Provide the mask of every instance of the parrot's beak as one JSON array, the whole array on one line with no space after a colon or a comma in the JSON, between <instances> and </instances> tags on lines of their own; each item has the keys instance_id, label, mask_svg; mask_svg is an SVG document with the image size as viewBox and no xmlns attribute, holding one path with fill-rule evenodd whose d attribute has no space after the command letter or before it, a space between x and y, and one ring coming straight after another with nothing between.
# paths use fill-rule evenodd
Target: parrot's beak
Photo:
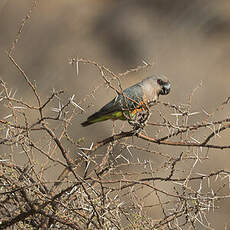
<instances>
[{"instance_id":1,"label":"parrot's beak","mask_svg":"<svg viewBox=\"0 0 230 230\"><path fill-rule=\"evenodd\" d=\"M160 92L161 95L165 95L169 94L171 88L171 84L168 82L167 82L162 86L162 90Z\"/></svg>"}]
</instances>

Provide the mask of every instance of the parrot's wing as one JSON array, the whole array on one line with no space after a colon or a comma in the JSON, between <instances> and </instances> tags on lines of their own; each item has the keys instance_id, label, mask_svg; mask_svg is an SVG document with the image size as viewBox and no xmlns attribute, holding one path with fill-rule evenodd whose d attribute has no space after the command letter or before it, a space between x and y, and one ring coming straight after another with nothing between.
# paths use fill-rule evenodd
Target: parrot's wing
<instances>
[{"instance_id":1,"label":"parrot's wing","mask_svg":"<svg viewBox=\"0 0 230 230\"><path fill-rule=\"evenodd\" d=\"M114 99L101 108L100 110L89 117L88 118L89 120L102 116L111 114L118 111L129 110L135 109L138 105L143 99L143 92L142 85L138 84L134 85L124 90L122 94L117 95Z\"/></svg>"}]
</instances>

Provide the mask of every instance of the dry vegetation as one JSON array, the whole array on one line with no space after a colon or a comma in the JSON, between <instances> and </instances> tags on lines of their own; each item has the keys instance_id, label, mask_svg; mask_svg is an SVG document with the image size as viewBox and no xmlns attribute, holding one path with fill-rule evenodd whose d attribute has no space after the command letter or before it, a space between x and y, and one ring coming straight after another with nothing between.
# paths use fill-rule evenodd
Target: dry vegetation
<instances>
[{"instance_id":1,"label":"dry vegetation","mask_svg":"<svg viewBox=\"0 0 230 230\"><path fill-rule=\"evenodd\" d=\"M69 131L73 120L89 107L88 98L93 97L102 85L98 85L80 100L75 99L74 95L68 99L65 92L53 90L47 98L39 93L39 88L30 79L16 60L14 56L18 41L22 35L24 25L28 22L36 4L34 0L34 5L23 20L16 38L8 52L8 58L12 63L12 67L17 69L31 93L34 103L28 103L26 98L18 98L7 82L1 81L0 107L7 111L7 116L1 118L0 144L3 145L0 162L0 229L10 228L23 229L114 229L213 229L208 215L215 212L221 202L229 198L229 180L230 172L223 169L215 171L211 169L204 174L200 167L204 161L209 161L209 150L216 150L215 154L220 154L225 149L230 149L229 143L225 144L222 140L224 136L229 134L230 118L223 115L225 109L229 104L229 97L218 105L212 113L204 110L193 112L192 98L198 88L193 90L189 99L182 104L173 104L160 102L152 108L157 118L157 122L148 121L142 129L127 128L116 126L109 137L86 147L85 136L77 139ZM70 60L75 69L78 78L79 72L79 66L84 64L93 66L104 82L112 90L119 91L119 79L132 73L151 66L147 63L118 75L108 68L88 59L74 57ZM159 164L144 157L139 160L138 153L144 156L156 156ZM50 169L62 168L62 172L52 171L53 180L47 179ZM199 121L191 122L191 118L197 114L201 115ZM21 164L16 163L15 159L19 154L23 159ZM154 146L161 146L160 151L156 151Z\"/></svg>"}]
</instances>

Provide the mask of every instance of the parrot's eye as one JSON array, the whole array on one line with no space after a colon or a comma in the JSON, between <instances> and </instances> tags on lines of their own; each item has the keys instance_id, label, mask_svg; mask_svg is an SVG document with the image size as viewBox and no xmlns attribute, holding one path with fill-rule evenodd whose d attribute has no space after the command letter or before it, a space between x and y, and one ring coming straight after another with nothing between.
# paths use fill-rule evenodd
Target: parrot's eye
<instances>
[{"instance_id":1,"label":"parrot's eye","mask_svg":"<svg viewBox=\"0 0 230 230\"><path fill-rule=\"evenodd\" d=\"M161 79L157 79L157 83L160 85L163 85L164 83Z\"/></svg>"}]
</instances>

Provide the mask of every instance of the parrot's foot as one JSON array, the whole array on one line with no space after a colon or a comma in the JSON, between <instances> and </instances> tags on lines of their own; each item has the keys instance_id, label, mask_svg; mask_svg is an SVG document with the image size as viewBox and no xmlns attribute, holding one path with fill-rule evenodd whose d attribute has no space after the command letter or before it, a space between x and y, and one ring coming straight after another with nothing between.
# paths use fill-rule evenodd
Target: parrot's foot
<instances>
[{"instance_id":1,"label":"parrot's foot","mask_svg":"<svg viewBox=\"0 0 230 230\"><path fill-rule=\"evenodd\" d=\"M138 132L142 130L145 126L150 116L149 110L148 112L144 111L146 112L143 112L136 114L136 116L135 120L130 120L128 121L130 125L132 125L134 130L137 130Z\"/></svg>"},{"instance_id":2,"label":"parrot's foot","mask_svg":"<svg viewBox=\"0 0 230 230\"><path fill-rule=\"evenodd\" d=\"M133 126L133 129L136 130L143 129L145 125L146 124L138 122L136 121L130 120L128 121L131 126Z\"/></svg>"}]
</instances>

